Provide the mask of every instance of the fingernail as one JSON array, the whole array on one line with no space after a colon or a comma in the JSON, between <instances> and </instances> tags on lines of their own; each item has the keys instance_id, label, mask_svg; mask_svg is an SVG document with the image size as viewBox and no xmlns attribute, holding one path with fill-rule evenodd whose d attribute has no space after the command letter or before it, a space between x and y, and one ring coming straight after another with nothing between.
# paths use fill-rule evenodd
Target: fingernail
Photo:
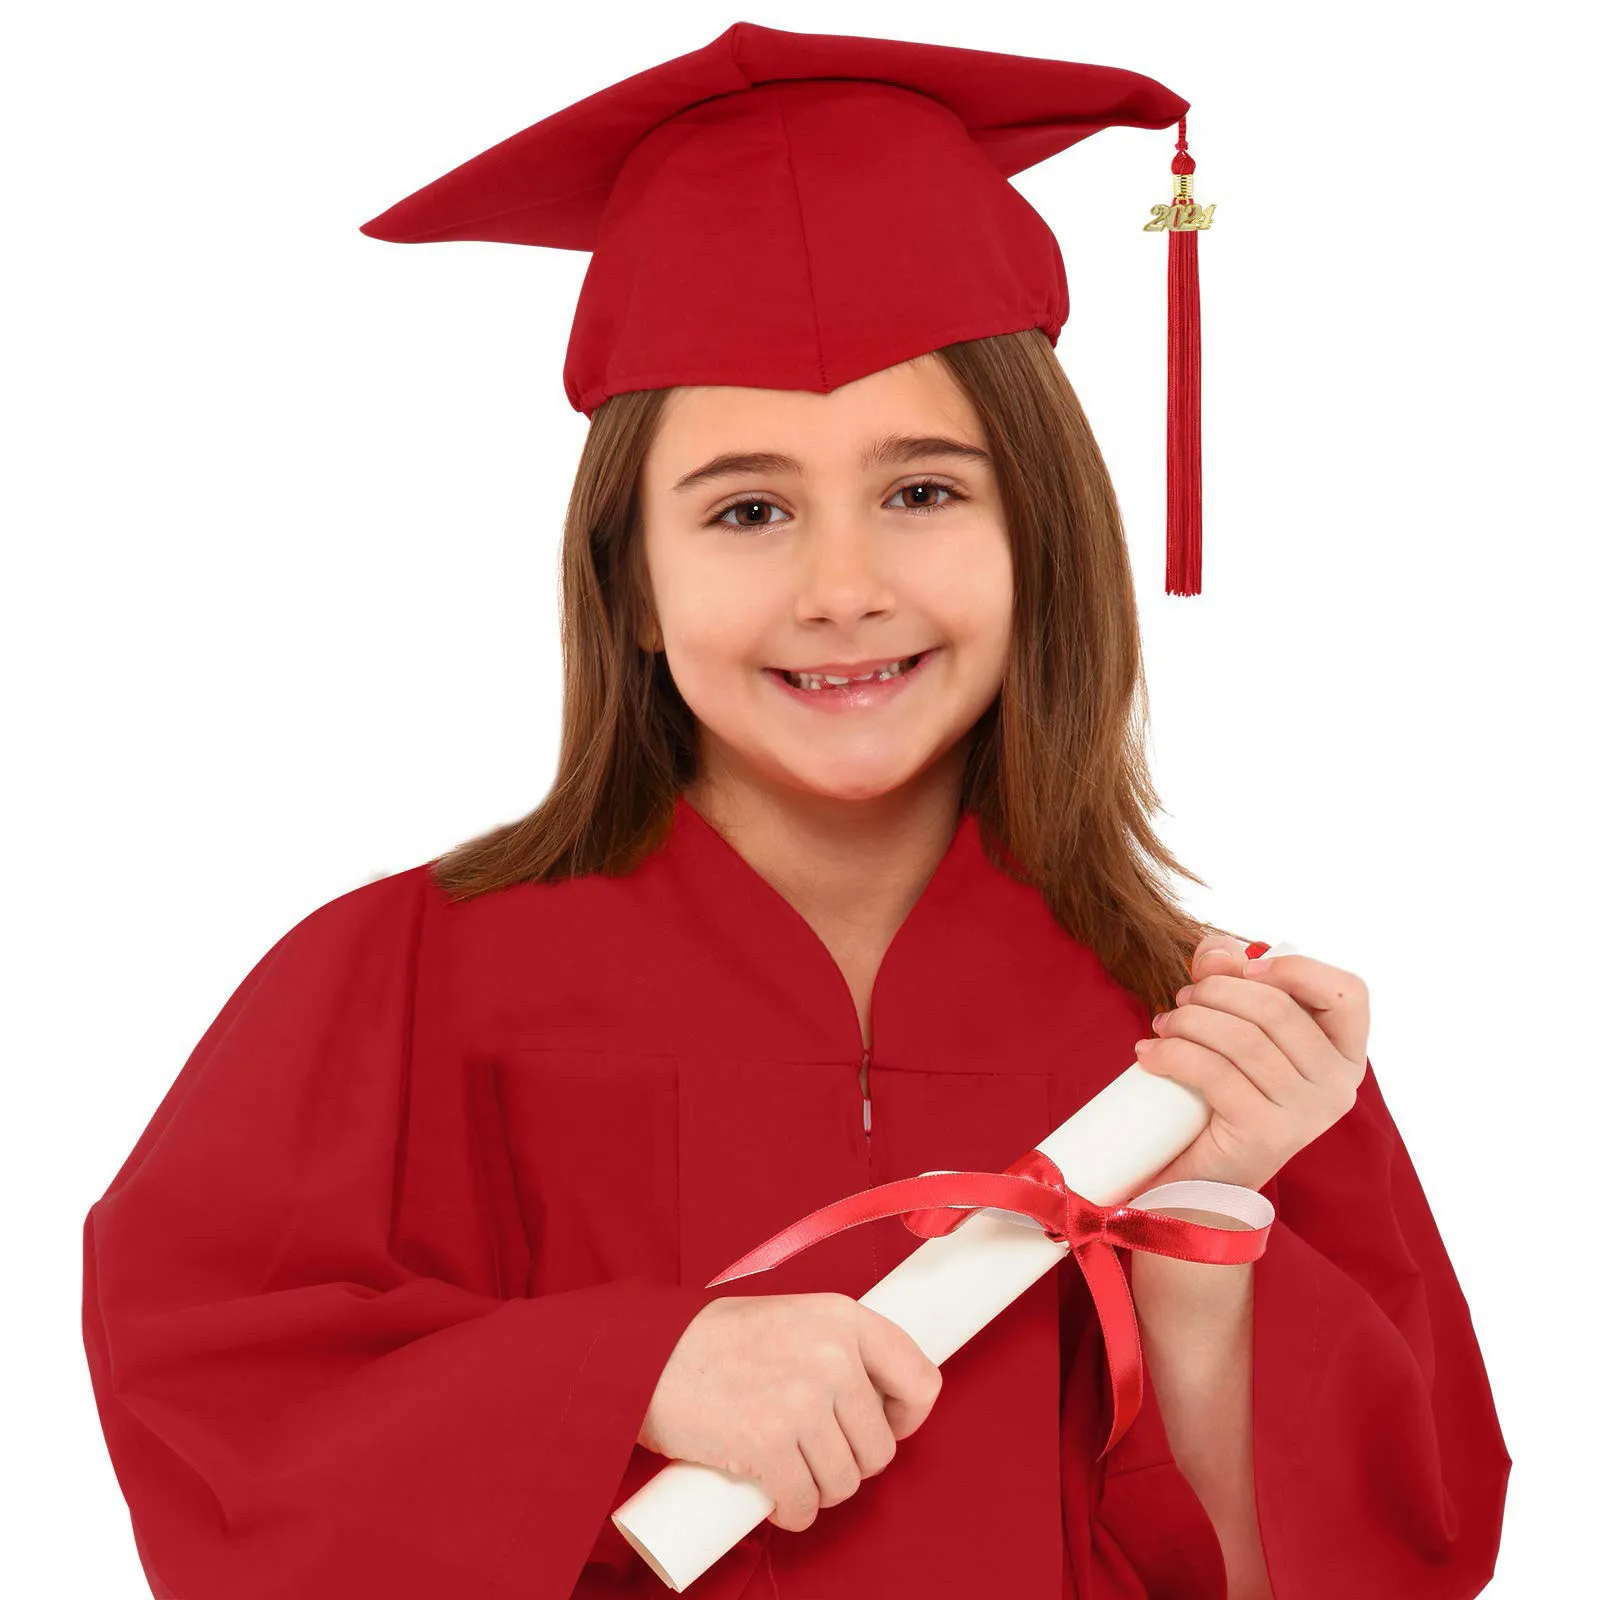
<instances>
[{"instance_id":1,"label":"fingernail","mask_svg":"<svg viewBox=\"0 0 1600 1600\"><path fill-rule=\"evenodd\" d=\"M1152 1046L1155 1041L1148 1039L1141 1039L1135 1042L1134 1047L1136 1054L1142 1057Z\"/></svg>"},{"instance_id":2,"label":"fingernail","mask_svg":"<svg viewBox=\"0 0 1600 1600\"><path fill-rule=\"evenodd\" d=\"M1164 1011L1154 1015L1152 1019L1152 1028L1159 1028L1165 1021L1170 1014Z\"/></svg>"},{"instance_id":3,"label":"fingernail","mask_svg":"<svg viewBox=\"0 0 1600 1600\"><path fill-rule=\"evenodd\" d=\"M1175 1001L1178 1005L1185 1003L1193 991L1193 985L1186 985L1176 992Z\"/></svg>"}]
</instances>

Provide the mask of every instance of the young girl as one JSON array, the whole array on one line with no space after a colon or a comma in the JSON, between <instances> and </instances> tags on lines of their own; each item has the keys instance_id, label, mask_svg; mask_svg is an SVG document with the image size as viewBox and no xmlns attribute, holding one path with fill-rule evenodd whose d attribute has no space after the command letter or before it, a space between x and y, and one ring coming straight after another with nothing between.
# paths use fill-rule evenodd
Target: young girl
<instances>
[{"instance_id":1,"label":"young girl","mask_svg":"<svg viewBox=\"0 0 1600 1600\"><path fill-rule=\"evenodd\" d=\"M572 496L563 558L564 726L556 783L534 812L452 852L331 899L282 935L225 1002L84 1227L84 1338L101 1419L152 1593L175 1600L596 1596L663 1592L609 1516L671 1457L758 1478L774 1514L692 1585L698 1596L1316 1597L1476 1595L1493 1572L1509 1463L1466 1304L1370 1064L1361 979L1303 955L1245 970L1243 939L1185 915L1155 870L1184 871L1157 840L1135 703L1143 688L1129 560L1106 468L1052 348L1066 307L1059 253L1004 176L1110 122L1166 127L1187 107L1136 73L878 40L786 34L740 22L707 47L600 92L476 158L367 227L382 238L503 238L595 249L568 355L567 393L592 419ZM1110 1402L1100 1326L1075 1261L1039 1281L939 1368L894 1324L855 1300L921 1242L893 1221L846 1229L767 1272L707 1288L729 1263L800 1216L850 1193L929 1170L1004 1169L1136 1060L1203 1093L1211 1122L1163 1173L1259 1187L1278 1213L1260 1261L1224 1267L1123 1250L1149 1367L1135 1424L1101 1460ZM929 241L917 203L935 195L960 225Z\"/></svg>"}]
</instances>

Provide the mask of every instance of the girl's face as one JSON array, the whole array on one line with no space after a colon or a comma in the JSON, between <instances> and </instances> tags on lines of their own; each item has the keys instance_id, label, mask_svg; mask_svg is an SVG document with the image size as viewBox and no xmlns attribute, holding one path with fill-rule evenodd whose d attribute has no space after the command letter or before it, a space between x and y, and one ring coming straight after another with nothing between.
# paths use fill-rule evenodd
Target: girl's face
<instances>
[{"instance_id":1,"label":"girl's face","mask_svg":"<svg viewBox=\"0 0 1600 1600\"><path fill-rule=\"evenodd\" d=\"M1013 588L1009 538L979 422L960 387L936 358L922 357L825 393L719 386L678 388L669 396L643 469L642 502L646 565L661 633L642 645L664 649L673 680L700 724L703 766L738 781L854 800L874 798L910 782L958 747L999 690L1010 641ZM916 656L921 658L903 679L842 687L790 686L782 670L853 677Z\"/></svg>"}]
</instances>

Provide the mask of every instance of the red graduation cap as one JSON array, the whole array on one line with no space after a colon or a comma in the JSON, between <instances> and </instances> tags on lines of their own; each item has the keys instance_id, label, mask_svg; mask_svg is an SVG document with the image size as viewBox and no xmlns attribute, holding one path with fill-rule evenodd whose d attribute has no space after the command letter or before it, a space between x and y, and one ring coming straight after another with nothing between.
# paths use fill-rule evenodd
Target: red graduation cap
<instances>
[{"instance_id":1,"label":"red graduation cap","mask_svg":"<svg viewBox=\"0 0 1600 1600\"><path fill-rule=\"evenodd\" d=\"M682 385L732 385L825 391L950 343L1037 327L1055 344L1069 307L1063 262L1055 235L1007 179L1107 126L1178 127L1174 202L1153 206L1144 230L1169 232L1168 593L1200 592L1199 312L1194 233L1212 220L1190 197L1184 100L1155 80L1118 68L888 39L793 32L738 21L708 45L626 78L546 117L463 163L361 226L366 235L395 242L486 240L590 251L563 368L567 397L586 416L617 392Z\"/></svg>"}]
</instances>

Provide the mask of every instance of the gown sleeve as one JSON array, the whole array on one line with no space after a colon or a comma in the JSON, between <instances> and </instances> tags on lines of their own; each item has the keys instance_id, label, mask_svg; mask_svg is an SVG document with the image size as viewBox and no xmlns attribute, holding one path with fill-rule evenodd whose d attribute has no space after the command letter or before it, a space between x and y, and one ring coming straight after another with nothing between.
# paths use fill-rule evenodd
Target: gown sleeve
<instances>
[{"instance_id":1,"label":"gown sleeve","mask_svg":"<svg viewBox=\"0 0 1600 1600\"><path fill-rule=\"evenodd\" d=\"M1258 1522L1272 1590L1278 1600L1343 1600L1352 1594L1405 1595L1410 1600L1467 1600L1488 1585L1496 1564L1510 1464L1471 1316L1405 1144L1388 1110L1369 1059L1352 1111L1289 1161L1261 1191L1278 1209L1266 1252L1254 1267L1253 1442Z\"/></svg>"},{"instance_id":2,"label":"gown sleeve","mask_svg":"<svg viewBox=\"0 0 1600 1600\"><path fill-rule=\"evenodd\" d=\"M1510 1464L1471 1317L1406 1147L1387 1109L1369 1059L1355 1107L1261 1187L1277 1211L1265 1253L1254 1265L1252 1437L1258 1526L1274 1600L1348 1600L1351 1595L1405 1596L1407 1600L1467 1600L1483 1591L1495 1570ZM1134 1426L1108 1455L1092 1526L1095 1600L1183 1600L1226 1593L1220 1546L1198 1500L1172 1460L1156 1396L1149 1386ZM1102 1439L1110 1416L1104 1403L1093 1436ZM1097 1341L1091 1360L1105 1362Z\"/></svg>"},{"instance_id":3,"label":"gown sleeve","mask_svg":"<svg viewBox=\"0 0 1600 1600\"><path fill-rule=\"evenodd\" d=\"M461 1157L406 1111L417 1073L447 1077L415 1042L417 959L425 896L438 893L420 867L340 895L292 927L248 972L196 1046L125 1163L84 1220L82 1329L97 1410L147 1581L158 1600L344 1600L357 1593L411 1600L450 1594L540 1600L569 1596L608 1518L661 1371L688 1323L717 1292L638 1276L545 1295L507 1292L485 1232L489 1206L457 1203L476 1180L449 1175ZM412 1235L433 1237L438 1247L399 1246L396 1219L405 1201Z\"/></svg>"}]
</instances>

